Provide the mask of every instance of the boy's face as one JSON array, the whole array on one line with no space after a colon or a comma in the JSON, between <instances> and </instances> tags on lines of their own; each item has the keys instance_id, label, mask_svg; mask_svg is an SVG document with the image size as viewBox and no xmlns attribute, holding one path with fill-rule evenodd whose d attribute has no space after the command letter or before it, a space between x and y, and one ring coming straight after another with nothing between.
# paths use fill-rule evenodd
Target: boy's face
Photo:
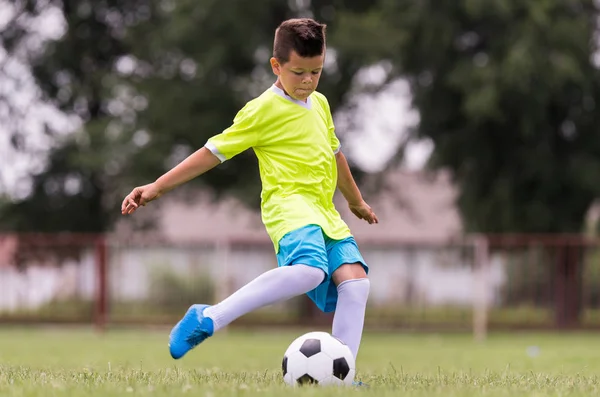
<instances>
[{"instance_id":1,"label":"boy's face","mask_svg":"<svg viewBox=\"0 0 600 397\"><path fill-rule=\"evenodd\" d=\"M278 76L278 81L286 93L291 97L297 100L305 101L317 87L322 72L324 60L324 55L312 57L300 57L293 49L290 54L289 61L284 64L280 64L275 58L271 58L270 62L272 67L273 73Z\"/></svg>"}]
</instances>

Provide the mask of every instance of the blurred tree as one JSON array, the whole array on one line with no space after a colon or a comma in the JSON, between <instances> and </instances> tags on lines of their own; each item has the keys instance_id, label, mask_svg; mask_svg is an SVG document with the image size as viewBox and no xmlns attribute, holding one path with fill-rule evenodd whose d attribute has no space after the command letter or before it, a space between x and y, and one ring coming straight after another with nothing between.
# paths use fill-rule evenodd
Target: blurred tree
<instances>
[{"instance_id":1,"label":"blurred tree","mask_svg":"<svg viewBox=\"0 0 600 397\"><path fill-rule=\"evenodd\" d=\"M240 0L215 1L121 0L84 1L62 0L22 0L16 3L19 9L0 37L9 55L24 49L34 27L27 23L51 8L60 10L66 22L66 34L32 52L27 59L46 102L54 104L65 114L77 116L83 123L75 134L61 135L48 123L46 133L55 137L46 166L33 176L33 192L22 200L0 207L1 228L13 230L101 232L110 228L119 213L120 200L133 186L151 181L205 143L209 137L221 131L230 124L236 112L253 96L258 94L274 81L269 65L274 29L285 18L311 14L330 24L335 16L334 1L310 2L286 2L263 0L259 4ZM210 187L217 197L223 194L233 194L252 205L258 205L260 184L253 154L248 152L193 181ZM358 70L370 61L364 54L351 53L331 58L335 65L328 68L323 89L329 95L333 110L343 102ZM12 142L15 150L27 150L22 143L26 129L14 128Z\"/></svg>"},{"instance_id":2,"label":"blurred tree","mask_svg":"<svg viewBox=\"0 0 600 397\"><path fill-rule=\"evenodd\" d=\"M110 207L111 197L105 197L114 184L109 174L105 171L107 160L113 153L112 148L116 148L106 131L111 118L107 105L112 86L104 78L112 73L114 59L128 52L127 46L119 36L119 30L115 19L117 15L135 21L136 9L144 4L145 0L126 2L110 0L96 2L78 1L47 1L23 0L12 3L15 12L0 36L2 44L9 56L27 55L22 60L25 66L30 66L42 93L42 99L66 114L79 116L84 125L78 133L66 137L49 123L44 126L45 133L54 139L45 168L34 175L32 193L24 199L0 208L0 216L3 220L1 228L20 231L97 231L106 230L113 216L105 210ZM67 24L66 33L57 41L31 46L31 38L39 28L40 19L50 10L57 10L62 13ZM27 151L27 129L21 127L8 130L12 137L11 142L15 150Z\"/></svg>"},{"instance_id":3,"label":"blurred tree","mask_svg":"<svg viewBox=\"0 0 600 397\"><path fill-rule=\"evenodd\" d=\"M598 12L593 0L543 1L526 2L519 0L408 1L381 0L372 17L355 14L345 16L347 30L356 25L354 20L375 21L370 25L362 23L352 37L364 39L348 40L348 51L364 49L365 43L386 42L390 45L395 74L409 80L412 89L413 103L420 113L420 124L415 132L415 137L431 139L435 146L430 166L452 170L460 192L458 202L467 232L581 233L586 214L600 191L600 142L599 126L600 80L597 35ZM562 295L557 295L557 321L563 325L575 324L579 312L576 306L568 308L561 303L578 291L579 264L568 260L579 256L565 251L556 267L558 279L567 281Z\"/></svg>"}]
</instances>

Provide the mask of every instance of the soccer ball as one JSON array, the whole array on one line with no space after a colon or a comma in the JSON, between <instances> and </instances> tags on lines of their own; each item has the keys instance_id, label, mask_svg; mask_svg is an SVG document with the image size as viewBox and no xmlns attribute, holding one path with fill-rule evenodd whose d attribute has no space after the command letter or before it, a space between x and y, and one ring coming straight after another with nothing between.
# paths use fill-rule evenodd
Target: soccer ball
<instances>
[{"instance_id":1,"label":"soccer ball","mask_svg":"<svg viewBox=\"0 0 600 397\"><path fill-rule=\"evenodd\" d=\"M285 383L291 386L310 384L317 384L321 386L338 385L336 386L352 385L355 374L355 359L348 346L328 333L324 332L310 332L299 337L290 344L284 355L282 363L283 378Z\"/></svg>"}]
</instances>

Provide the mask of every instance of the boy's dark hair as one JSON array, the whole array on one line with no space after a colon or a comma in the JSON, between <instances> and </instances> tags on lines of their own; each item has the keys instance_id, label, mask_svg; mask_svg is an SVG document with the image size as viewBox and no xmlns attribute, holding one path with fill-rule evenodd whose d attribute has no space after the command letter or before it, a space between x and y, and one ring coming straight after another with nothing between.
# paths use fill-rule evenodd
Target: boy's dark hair
<instances>
[{"instance_id":1,"label":"boy's dark hair","mask_svg":"<svg viewBox=\"0 0 600 397\"><path fill-rule=\"evenodd\" d=\"M312 57L324 54L326 39L325 34L327 25L319 23L312 19L306 18L300 18L298 19L290 19L282 22L276 30L275 34L273 56L282 64L288 62L293 49L300 57Z\"/></svg>"}]
</instances>

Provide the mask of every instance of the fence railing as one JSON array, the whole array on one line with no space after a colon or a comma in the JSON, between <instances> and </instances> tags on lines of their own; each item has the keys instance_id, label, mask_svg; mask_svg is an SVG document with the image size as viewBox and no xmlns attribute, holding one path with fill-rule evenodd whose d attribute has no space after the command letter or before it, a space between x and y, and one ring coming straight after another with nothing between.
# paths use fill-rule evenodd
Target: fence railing
<instances>
[{"instance_id":1,"label":"fence railing","mask_svg":"<svg viewBox=\"0 0 600 397\"><path fill-rule=\"evenodd\" d=\"M473 330L477 338L484 338L488 329L515 328L594 328L600 326L600 240L574 236L493 235L489 236L469 236L449 242L401 241L359 241L360 248L370 267L371 290L366 327L449 330ZM237 239L175 243L146 239L124 242L111 236L62 234L58 235L0 235L0 322L66 322L93 323L100 327L121 324L173 324L191 303L213 303L223 298L263 272L277 266L272 246L268 239ZM327 321L330 316L319 314L304 296L266 308L239 319L235 324L256 325L307 325Z\"/></svg>"}]
</instances>

